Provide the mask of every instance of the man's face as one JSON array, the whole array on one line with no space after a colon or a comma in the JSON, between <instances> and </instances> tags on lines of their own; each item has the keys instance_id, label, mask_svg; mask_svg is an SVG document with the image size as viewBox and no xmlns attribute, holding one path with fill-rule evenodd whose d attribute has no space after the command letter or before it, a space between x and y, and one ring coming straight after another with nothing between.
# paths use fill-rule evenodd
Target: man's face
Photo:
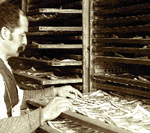
<instances>
[{"instance_id":1,"label":"man's face","mask_svg":"<svg viewBox=\"0 0 150 133\"><path fill-rule=\"evenodd\" d=\"M9 43L8 41L9 45L8 44L9 48L9 56L11 57L18 56L20 52L21 52L25 49L25 45L27 44L26 32L28 32L28 21L26 17L21 14L20 15L20 26L14 29L15 30L11 33L10 34Z\"/></svg>"}]
</instances>

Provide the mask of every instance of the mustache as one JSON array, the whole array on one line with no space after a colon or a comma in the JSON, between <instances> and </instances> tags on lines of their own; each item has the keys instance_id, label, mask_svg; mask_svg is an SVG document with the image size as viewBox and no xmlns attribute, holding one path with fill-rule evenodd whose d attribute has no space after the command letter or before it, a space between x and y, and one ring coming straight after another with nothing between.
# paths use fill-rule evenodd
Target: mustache
<instances>
[{"instance_id":1,"label":"mustache","mask_svg":"<svg viewBox=\"0 0 150 133\"><path fill-rule=\"evenodd\" d=\"M18 53L23 52L25 50L26 46L23 45L18 48Z\"/></svg>"}]
</instances>

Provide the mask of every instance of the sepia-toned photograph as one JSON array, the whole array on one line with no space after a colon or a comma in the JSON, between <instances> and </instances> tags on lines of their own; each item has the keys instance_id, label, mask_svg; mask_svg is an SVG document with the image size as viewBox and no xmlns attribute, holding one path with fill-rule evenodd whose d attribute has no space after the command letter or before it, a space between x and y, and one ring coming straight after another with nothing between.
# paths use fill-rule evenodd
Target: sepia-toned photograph
<instances>
[{"instance_id":1,"label":"sepia-toned photograph","mask_svg":"<svg viewBox=\"0 0 150 133\"><path fill-rule=\"evenodd\" d=\"M150 133L150 0L0 0L0 133Z\"/></svg>"}]
</instances>

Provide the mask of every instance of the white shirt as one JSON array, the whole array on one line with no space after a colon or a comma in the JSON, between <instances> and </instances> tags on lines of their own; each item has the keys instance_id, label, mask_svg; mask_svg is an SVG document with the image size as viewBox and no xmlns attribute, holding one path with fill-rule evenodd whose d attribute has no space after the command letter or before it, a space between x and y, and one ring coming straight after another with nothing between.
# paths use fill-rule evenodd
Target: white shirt
<instances>
[{"instance_id":1,"label":"white shirt","mask_svg":"<svg viewBox=\"0 0 150 133\"><path fill-rule=\"evenodd\" d=\"M5 88L5 84L3 76L0 74L0 119L6 118L8 117L7 112L7 108L4 100ZM22 102L23 96L23 90L20 89L19 86L17 86L18 92L19 101L17 105L13 107L12 112L12 116L19 116L20 114L20 107ZM1 57L0 57L4 62L4 63L6 66L10 71L12 73L11 67L9 65L7 61L6 61Z\"/></svg>"}]
</instances>

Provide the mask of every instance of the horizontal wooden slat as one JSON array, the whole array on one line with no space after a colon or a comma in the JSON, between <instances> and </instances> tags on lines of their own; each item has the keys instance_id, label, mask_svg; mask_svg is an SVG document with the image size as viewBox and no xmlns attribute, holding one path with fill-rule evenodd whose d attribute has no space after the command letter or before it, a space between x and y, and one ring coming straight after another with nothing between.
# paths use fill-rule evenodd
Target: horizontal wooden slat
<instances>
[{"instance_id":1,"label":"horizontal wooden slat","mask_svg":"<svg viewBox=\"0 0 150 133\"><path fill-rule=\"evenodd\" d=\"M145 55L149 55L150 53L150 48L132 48L118 47L93 47L92 51L93 50L95 52L115 52L128 53L141 54Z\"/></svg>"},{"instance_id":2,"label":"horizontal wooden slat","mask_svg":"<svg viewBox=\"0 0 150 133\"><path fill-rule=\"evenodd\" d=\"M92 43L116 43L131 44L149 44L150 43L150 39L141 39L127 38L99 38L91 40L94 42Z\"/></svg>"},{"instance_id":3,"label":"horizontal wooden slat","mask_svg":"<svg viewBox=\"0 0 150 133\"><path fill-rule=\"evenodd\" d=\"M82 12L82 10L78 9L64 9L50 8L41 8L34 10L30 10L30 12L28 12L28 15L35 14L33 15L40 13L77 13L81 14Z\"/></svg>"},{"instance_id":4,"label":"horizontal wooden slat","mask_svg":"<svg viewBox=\"0 0 150 133\"><path fill-rule=\"evenodd\" d=\"M82 27L56 27L44 26L41 26L37 27L31 27L30 26L29 31L82 31Z\"/></svg>"},{"instance_id":5,"label":"horizontal wooden slat","mask_svg":"<svg viewBox=\"0 0 150 133\"><path fill-rule=\"evenodd\" d=\"M146 82L138 80L131 79L120 77L112 76L104 75L94 74L92 77L92 79L98 80L107 81L115 83L124 84L125 85L136 86L145 88L150 89L149 86L150 86L150 82Z\"/></svg>"},{"instance_id":6,"label":"horizontal wooden slat","mask_svg":"<svg viewBox=\"0 0 150 133\"><path fill-rule=\"evenodd\" d=\"M73 36L77 35L76 36L78 35L82 35L82 31L62 31L64 32L58 31L41 31L39 32L29 32L28 31L27 36L52 36L50 37L59 36L69 36L67 35L71 36L75 35Z\"/></svg>"},{"instance_id":7,"label":"horizontal wooden slat","mask_svg":"<svg viewBox=\"0 0 150 133\"><path fill-rule=\"evenodd\" d=\"M29 63L34 64L34 63L37 64L35 63L39 64L40 62L41 66L43 63L43 65L56 66L81 66L82 65L82 61L58 61L44 60L36 59L21 57L15 57L15 59L23 61L26 61L29 65Z\"/></svg>"},{"instance_id":8,"label":"horizontal wooden slat","mask_svg":"<svg viewBox=\"0 0 150 133\"><path fill-rule=\"evenodd\" d=\"M124 0L119 1L121 0L106 0L108 1L104 0L98 0L94 2L94 6L106 6L106 7L108 6L115 7L117 6L128 5L136 3L135 4L142 2L144 3L147 1L139 0L130 1Z\"/></svg>"},{"instance_id":9,"label":"horizontal wooden slat","mask_svg":"<svg viewBox=\"0 0 150 133\"><path fill-rule=\"evenodd\" d=\"M117 132L120 133L118 132L123 133L130 133L132 132L123 129L116 126L111 125L100 121L101 120L91 119L85 116L72 112L66 111L67 112L63 112L61 115L62 118L66 118L71 119L74 121L76 121L82 124L94 129L100 131L98 132L109 133L115 133Z\"/></svg>"},{"instance_id":10,"label":"horizontal wooden slat","mask_svg":"<svg viewBox=\"0 0 150 133\"><path fill-rule=\"evenodd\" d=\"M34 48L41 49L82 49L82 44L28 44L27 48L28 47L29 48L33 48L36 49Z\"/></svg>"},{"instance_id":11,"label":"horizontal wooden slat","mask_svg":"<svg viewBox=\"0 0 150 133\"><path fill-rule=\"evenodd\" d=\"M96 56L98 57L95 57L94 61L96 65L97 64L100 62L113 62L117 63L132 64L147 65L150 65L150 59L146 59L132 58L127 58L113 57L100 56Z\"/></svg>"},{"instance_id":12,"label":"horizontal wooden slat","mask_svg":"<svg viewBox=\"0 0 150 133\"><path fill-rule=\"evenodd\" d=\"M99 132L112 133L118 132L123 133L130 133L130 131L125 130L115 126L99 121L101 120L92 119L88 117L84 116L80 114L78 114L74 112L66 111L67 112L62 112L62 115L61 113L60 117L70 119L74 121L78 122L82 125L85 125L96 130L101 131ZM37 99L31 99L27 100L27 103L33 106L38 107L42 106L43 107L47 105L47 103Z\"/></svg>"},{"instance_id":13,"label":"horizontal wooden slat","mask_svg":"<svg viewBox=\"0 0 150 133\"><path fill-rule=\"evenodd\" d=\"M93 88L97 89L95 90L101 89L102 90L106 90L115 91L116 92L117 91L122 93L126 93L127 94L140 96L148 98L150 97L150 92L140 90L134 89L127 87L123 87L115 85L104 84L99 82L95 82L97 83L93 83Z\"/></svg>"},{"instance_id":14,"label":"horizontal wooden slat","mask_svg":"<svg viewBox=\"0 0 150 133\"><path fill-rule=\"evenodd\" d=\"M116 18L118 17L111 18L101 19L100 18L98 19L98 17L96 17L98 20L96 20L92 23L95 25L110 25L108 26L113 25L118 25L116 24L122 25L126 25L132 23L136 24L134 23L137 22L149 22L150 20L150 14L145 14L147 15L140 15L134 16L120 17Z\"/></svg>"},{"instance_id":15,"label":"horizontal wooden slat","mask_svg":"<svg viewBox=\"0 0 150 133\"><path fill-rule=\"evenodd\" d=\"M16 77L18 77L19 75L20 78L23 77L27 79L29 79L35 81L35 82L40 84L43 85L47 85L62 84L68 84L71 83L69 84L74 83L82 83L82 78L66 78L68 77L59 79L51 80L44 78L39 78L39 77L26 74L17 72L18 71L15 71L13 72Z\"/></svg>"},{"instance_id":16,"label":"horizontal wooden slat","mask_svg":"<svg viewBox=\"0 0 150 133\"><path fill-rule=\"evenodd\" d=\"M135 12L141 12L142 10L146 10L150 9L150 3L145 3L147 4L141 4L130 6L118 8L108 9L102 10L101 8L95 7L95 10L98 11L93 14L95 15L99 15L97 16L101 15L105 15L116 14L126 14L127 12L128 16L130 13L130 15L134 13Z\"/></svg>"},{"instance_id":17,"label":"horizontal wooden slat","mask_svg":"<svg viewBox=\"0 0 150 133\"><path fill-rule=\"evenodd\" d=\"M121 27L107 28L103 28L99 29L101 28L97 26L96 28L99 30L93 30L93 33L127 33L142 32L150 32L150 25L137 25L139 26L135 26Z\"/></svg>"}]
</instances>

